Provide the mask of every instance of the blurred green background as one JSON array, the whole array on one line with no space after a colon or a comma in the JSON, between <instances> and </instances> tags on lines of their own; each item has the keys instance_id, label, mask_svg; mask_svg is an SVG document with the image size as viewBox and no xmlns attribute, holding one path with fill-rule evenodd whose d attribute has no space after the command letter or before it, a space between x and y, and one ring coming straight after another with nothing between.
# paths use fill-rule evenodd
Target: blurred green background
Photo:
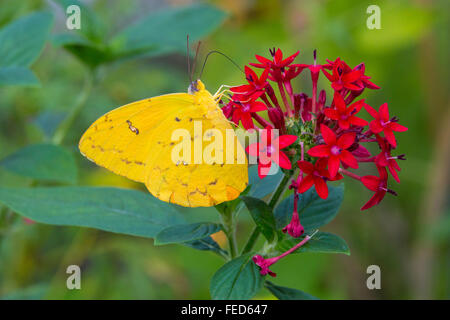
<instances>
[{"instance_id":1,"label":"blurred green background","mask_svg":"<svg viewBox=\"0 0 450 320\"><path fill-rule=\"evenodd\" d=\"M347 178L344 204L336 219L324 229L342 236L350 247L351 255L302 254L289 257L272 268L278 275L274 282L280 285L298 288L322 299L450 299L450 205L448 196L450 152L449 71L449 1L375 1L381 8L381 30L368 30L366 8L374 1L281 1L225 0L208 2L227 12L224 22L204 39L200 54L202 58L210 50L221 50L242 66L254 59L254 54L268 55L268 48L279 47L288 55L300 49L299 63L312 63L312 51L317 48L319 64L340 56L352 67L363 61L366 65L366 74L383 89L363 93L367 102L375 107L387 101L391 110L410 131L398 135L398 153L406 153L408 160L401 162L400 184L391 185L399 197L387 196L380 205L362 213L358 210L372 194ZM58 227L26 222L19 215L1 216L0 243L0 298L99 299L209 299L209 280L223 261L214 254L178 246L153 247L151 240L75 227ZM132 101L165 93L186 91L188 84L183 41L175 52L127 57L98 67L94 84L84 107L62 143L75 156L79 170L78 185L118 186L146 190L143 185L136 184L93 165L79 154L76 145L82 133L96 118L109 110ZM56 126L78 100L90 67L50 38L42 54L31 68L40 81L40 86L24 87L0 86L0 159L26 145L50 140ZM126 0L93 0L85 2L102 24L92 28L108 38L138 19L160 9L194 3L186 0ZM54 17L51 35L66 31L64 10L54 1L2 0L0 4L0 27L36 10L51 11ZM243 83L242 74L227 61L219 56L212 56L207 64L202 79L212 93L222 84L236 85ZM82 290L67 290L65 269L70 263L82 266ZM374 264L381 267L382 290L368 290L366 268ZM28 186L31 181L0 168L0 186ZM244 217L238 226L238 237L243 242L251 226ZM295 86L310 93L309 75L305 74ZM264 288L256 298L272 298ZM219 235L215 240L225 245L224 239ZM94 58L93 51L84 54Z\"/></svg>"}]
</instances>

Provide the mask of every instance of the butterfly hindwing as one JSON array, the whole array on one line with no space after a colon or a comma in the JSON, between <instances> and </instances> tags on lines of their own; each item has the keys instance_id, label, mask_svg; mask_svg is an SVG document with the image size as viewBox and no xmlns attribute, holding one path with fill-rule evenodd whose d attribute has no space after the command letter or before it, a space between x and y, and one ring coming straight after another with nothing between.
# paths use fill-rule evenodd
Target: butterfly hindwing
<instances>
[{"instance_id":1,"label":"butterfly hindwing","mask_svg":"<svg viewBox=\"0 0 450 320\"><path fill-rule=\"evenodd\" d=\"M152 149L152 155L148 162L148 172L146 184L149 191L161 200L189 207L210 206L234 199L245 189L248 181L247 164L243 149L232 132L234 147L234 163L226 163L225 151L218 158L218 162L206 163L206 159L202 159L200 164L194 163L195 143L204 138L208 133L208 129L215 129L223 139L223 149L226 148L226 130L234 131L219 109L217 116L209 117L196 108L191 108L177 115L173 124L169 121L162 125L155 131L155 135L158 139ZM172 152L175 143L171 138L172 131L178 128L189 130L191 141L190 145L191 153L190 161L173 161ZM205 148L217 137L211 137L211 141L202 141L202 155ZM194 126L200 124L202 128L203 137L194 131ZM238 152L244 155L242 164L237 164L237 158Z\"/></svg>"}]
</instances>

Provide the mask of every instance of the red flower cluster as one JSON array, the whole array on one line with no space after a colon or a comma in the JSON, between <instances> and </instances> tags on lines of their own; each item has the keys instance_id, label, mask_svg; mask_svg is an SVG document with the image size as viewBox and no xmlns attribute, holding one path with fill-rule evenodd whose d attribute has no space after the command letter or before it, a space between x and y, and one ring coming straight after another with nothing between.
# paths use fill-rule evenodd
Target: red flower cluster
<instances>
[{"instance_id":1,"label":"red flower cluster","mask_svg":"<svg viewBox=\"0 0 450 320\"><path fill-rule=\"evenodd\" d=\"M339 58L322 65L317 64L315 50L313 64L293 64L299 52L284 58L281 50L270 49L271 59L256 55L257 62L249 65L263 70L260 77L249 67L245 66L246 84L231 88L232 93L231 100L223 109L225 115L238 125L240 121L245 129L255 128L254 120L263 128L270 132L277 128L282 135L275 139L271 137L266 145L256 144L248 147L247 151L250 155L258 157L258 171L263 179L262 169L270 168L272 161L288 171L292 168L291 161L297 161L299 172L291 184L296 200L299 193L305 192L314 186L319 196L324 199L328 197L327 182L341 179L345 176L358 180L368 189L374 193L372 197L360 210L365 210L379 203L387 193L397 194L388 188L388 171L396 181L400 182L398 174L400 168L396 160L406 160L404 155L394 156L390 153L398 146L394 132L406 132L407 128L399 124L397 117L390 117L387 103L382 104L378 111L366 103L364 99L354 101L367 89L379 89L365 73L365 65L362 63L353 68ZM291 82L305 70L309 68L312 84L312 93L310 97L304 92L295 93ZM304 233L295 207L292 222L282 230L295 238ZM370 175L360 176L346 169L350 168L358 169L362 163L373 163L379 176ZM326 104L326 91L322 90L318 93L318 79L321 71L329 82L333 98L330 104ZM364 145L372 142L378 145L381 153L372 156ZM360 111L364 108L373 119L369 122L360 117ZM254 262L261 266L265 266L264 258L258 256ZM261 111L267 111L267 118L260 115ZM275 149L270 141L276 141L277 145ZM272 274L265 268L265 273ZM276 159L270 155L277 155Z\"/></svg>"}]
</instances>

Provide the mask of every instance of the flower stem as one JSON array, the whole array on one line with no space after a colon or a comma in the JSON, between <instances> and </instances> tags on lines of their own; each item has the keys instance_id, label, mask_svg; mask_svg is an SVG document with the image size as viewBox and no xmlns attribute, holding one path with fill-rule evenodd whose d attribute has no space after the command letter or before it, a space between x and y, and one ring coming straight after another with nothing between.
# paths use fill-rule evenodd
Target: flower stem
<instances>
[{"instance_id":1,"label":"flower stem","mask_svg":"<svg viewBox=\"0 0 450 320\"><path fill-rule=\"evenodd\" d=\"M291 108L290 103L287 98L286 95L284 87L285 86L281 83L283 82L278 82L278 85L281 96L286 109L287 113L289 117L292 117L292 112Z\"/></svg>"},{"instance_id":2,"label":"flower stem","mask_svg":"<svg viewBox=\"0 0 450 320\"><path fill-rule=\"evenodd\" d=\"M361 181L361 177L349 171L342 168L339 168L339 172L342 174L346 175L356 180Z\"/></svg>"},{"instance_id":3,"label":"flower stem","mask_svg":"<svg viewBox=\"0 0 450 320\"><path fill-rule=\"evenodd\" d=\"M234 217L234 214L231 212L225 212L220 215L224 233L227 237L229 248L230 259L232 259L236 257L238 253L238 249L236 239L235 233L236 225Z\"/></svg>"},{"instance_id":4,"label":"flower stem","mask_svg":"<svg viewBox=\"0 0 450 320\"><path fill-rule=\"evenodd\" d=\"M267 128L265 127L270 126L270 123L266 120L260 116L255 112L253 114L252 112L252 116L263 128Z\"/></svg>"},{"instance_id":5,"label":"flower stem","mask_svg":"<svg viewBox=\"0 0 450 320\"><path fill-rule=\"evenodd\" d=\"M292 176L291 174L285 174L283 178L280 183L279 183L270 200L268 205L272 209L274 208L279 201L281 197L284 193L286 189L289 185L289 182ZM250 252L253 248L260 234L258 227L255 227L252 232L243 249L241 254L244 254Z\"/></svg>"}]
</instances>

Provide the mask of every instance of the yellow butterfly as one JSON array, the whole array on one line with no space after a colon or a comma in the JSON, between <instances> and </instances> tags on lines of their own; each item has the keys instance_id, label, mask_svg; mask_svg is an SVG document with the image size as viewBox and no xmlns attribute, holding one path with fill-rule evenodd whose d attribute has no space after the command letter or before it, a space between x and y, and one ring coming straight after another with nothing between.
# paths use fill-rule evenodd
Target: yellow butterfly
<instances>
[{"instance_id":1,"label":"yellow butterfly","mask_svg":"<svg viewBox=\"0 0 450 320\"><path fill-rule=\"evenodd\" d=\"M229 142L218 157L223 160L210 163L195 163L195 161L173 161L172 153L175 143L172 139L172 134L177 128L189 131L194 146L197 140L205 137L194 133L194 124L200 122L204 133L209 129L218 131L225 138L226 132L233 129L217 104L222 94L212 95L200 80L192 82L188 93L174 93L142 100L122 106L105 114L93 123L83 135L79 143L79 149L84 156L97 164L110 170L115 173L145 184L150 193L161 200L188 207L211 206L237 198L248 184L247 159L241 164L226 162L226 153L230 151ZM233 132L232 134L234 160L244 151ZM196 152L191 144L191 155ZM204 146L200 151L204 151L209 146Z\"/></svg>"}]
</instances>

